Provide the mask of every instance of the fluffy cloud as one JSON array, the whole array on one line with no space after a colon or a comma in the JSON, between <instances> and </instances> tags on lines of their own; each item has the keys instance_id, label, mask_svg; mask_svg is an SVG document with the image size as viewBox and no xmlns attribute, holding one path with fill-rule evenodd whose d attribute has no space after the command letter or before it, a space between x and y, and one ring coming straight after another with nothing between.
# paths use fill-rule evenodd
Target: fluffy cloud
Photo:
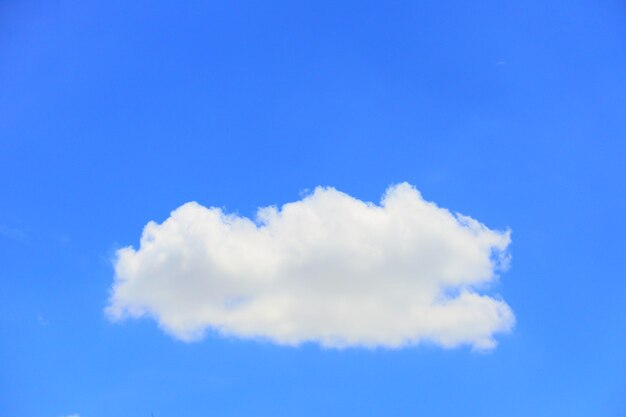
<instances>
[{"instance_id":1,"label":"fluffy cloud","mask_svg":"<svg viewBox=\"0 0 626 417\"><path fill-rule=\"evenodd\" d=\"M514 314L504 301L482 293L508 260L509 231L492 231L472 218L451 212L423 199L416 189L405 183L389 187L379 205L362 201L331 188L319 188L301 200L276 207L260 208L254 220L191 202L178 207L162 225L150 221L144 228L139 248L128 247L118 250L115 261L115 280L106 312L113 319L148 316L157 320L162 329L177 338L188 341L201 338L208 329L230 336L267 339L279 344L294 345L310 341L329 347L363 346L392 348L427 342L449 347L467 344L479 349L495 347L494 334L509 331L514 323Z\"/></svg>"}]
</instances>

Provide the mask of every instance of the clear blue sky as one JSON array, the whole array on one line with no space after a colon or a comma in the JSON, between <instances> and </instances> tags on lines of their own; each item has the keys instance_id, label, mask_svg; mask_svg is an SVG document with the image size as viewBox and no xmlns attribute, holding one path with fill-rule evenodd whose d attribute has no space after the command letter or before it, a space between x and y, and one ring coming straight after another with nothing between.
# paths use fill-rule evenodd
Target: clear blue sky
<instances>
[{"instance_id":1,"label":"clear blue sky","mask_svg":"<svg viewBox=\"0 0 626 417\"><path fill-rule=\"evenodd\" d=\"M625 416L626 409L626 5L618 0L499 2L229 2L7 1L0 3L0 415L10 417L214 416ZM404 181L414 184L428 200L479 219L494 230L512 229L512 268L502 275L496 290L514 310L517 322L511 333L497 336L498 347L487 353L425 345L396 350L368 349L327 350L310 343L296 348L210 335L200 342L184 343L164 334L151 319L112 323L104 314L114 273L112 259L117 248L137 244L142 228L150 220L161 222L180 204L193 201L250 216L258 207L298 200L302 191L320 185L333 186L361 200L376 201L388 185Z\"/></svg>"}]
</instances>

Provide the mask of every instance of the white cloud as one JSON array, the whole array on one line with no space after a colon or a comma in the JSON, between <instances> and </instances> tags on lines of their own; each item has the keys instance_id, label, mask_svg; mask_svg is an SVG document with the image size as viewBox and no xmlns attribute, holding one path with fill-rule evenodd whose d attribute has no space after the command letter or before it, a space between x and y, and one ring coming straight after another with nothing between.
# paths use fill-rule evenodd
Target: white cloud
<instances>
[{"instance_id":1,"label":"white cloud","mask_svg":"<svg viewBox=\"0 0 626 417\"><path fill-rule=\"evenodd\" d=\"M65 417L81 417L77 414L73 414L71 415Z\"/></svg>"},{"instance_id":2,"label":"white cloud","mask_svg":"<svg viewBox=\"0 0 626 417\"><path fill-rule=\"evenodd\" d=\"M20 229L7 226L3 224L0 224L0 236L8 238L20 243L25 244L29 244L29 237L24 231Z\"/></svg>"},{"instance_id":3,"label":"white cloud","mask_svg":"<svg viewBox=\"0 0 626 417\"><path fill-rule=\"evenodd\" d=\"M389 187L379 205L361 201L331 188L319 188L301 200L281 206L260 208L255 221L192 202L178 207L162 225L150 221L144 228L139 249L128 247L118 250L115 262L115 280L106 312L113 319L148 316L155 318L165 331L182 340L200 339L208 328L221 334L246 338L261 338L290 346L311 340L327 347L367 346L400 347L427 341L446 347L468 344L481 350L495 347L494 333L510 331L514 323L514 315L505 301L477 292L497 278L496 273L508 259L506 249L510 241L510 233L491 230L469 217L452 213L423 199L417 190L405 183Z\"/></svg>"}]
</instances>

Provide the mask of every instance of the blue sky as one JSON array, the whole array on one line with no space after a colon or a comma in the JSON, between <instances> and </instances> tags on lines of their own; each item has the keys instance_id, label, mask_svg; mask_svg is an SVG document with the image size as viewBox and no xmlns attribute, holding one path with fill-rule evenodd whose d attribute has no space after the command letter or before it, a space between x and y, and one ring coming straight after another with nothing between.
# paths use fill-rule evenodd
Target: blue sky
<instances>
[{"instance_id":1,"label":"blue sky","mask_svg":"<svg viewBox=\"0 0 626 417\"><path fill-rule=\"evenodd\" d=\"M626 192L626 7L620 1L440 2L270 2L168 2L10 1L0 4L0 399L2 416L207 416L344 415L626 416ZM114 279L116 250L131 245L137 249L144 224L165 221L173 210L190 200L251 218L259 207L298 201L317 186L331 186L359 200L377 202L390 184L410 182L429 201L477 219L493 230L512 229L511 267L492 283L489 293L506 301L517 319L510 333L496 334L497 348L479 353L466 344L447 349L430 342L397 349L352 347L334 350L310 341L298 347L209 333L202 340L188 343L162 331L151 317L113 322L105 313Z\"/></svg>"}]
</instances>

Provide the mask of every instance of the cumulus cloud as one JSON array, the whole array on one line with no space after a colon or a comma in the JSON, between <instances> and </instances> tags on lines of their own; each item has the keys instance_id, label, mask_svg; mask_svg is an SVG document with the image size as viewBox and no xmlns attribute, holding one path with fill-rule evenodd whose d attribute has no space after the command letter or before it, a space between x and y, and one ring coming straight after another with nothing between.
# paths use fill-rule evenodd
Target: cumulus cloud
<instances>
[{"instance_id":1,"label":"cumulus cloud","mask_svg":"<svg viewBox=\"0 0 626 417\"><path fill-rule=\"evenodd\" d=\"M478 349L495 347L494 333L510 331L515 318L508 305L497 297L484 294L508 260L509 231L493 231L472 218L451 212L423 199L419 192L407 183L389 187L379 204L364 202L332 188L319 187L301 200L276 207L259 208L255 219L225 213L219 208L208 208L192 201L179 207L162 223L149 222L144 228L139 248L128 247L118 250L114 261L115 279L106 313L113 319L148 316L154 318L166 332L184 341L198 340L209 329L222 335L263 339L286 345L314 342L326 347L362 346L395 348L426 342L448 347L466 344Z\"/></svg>"}]
</instances>

